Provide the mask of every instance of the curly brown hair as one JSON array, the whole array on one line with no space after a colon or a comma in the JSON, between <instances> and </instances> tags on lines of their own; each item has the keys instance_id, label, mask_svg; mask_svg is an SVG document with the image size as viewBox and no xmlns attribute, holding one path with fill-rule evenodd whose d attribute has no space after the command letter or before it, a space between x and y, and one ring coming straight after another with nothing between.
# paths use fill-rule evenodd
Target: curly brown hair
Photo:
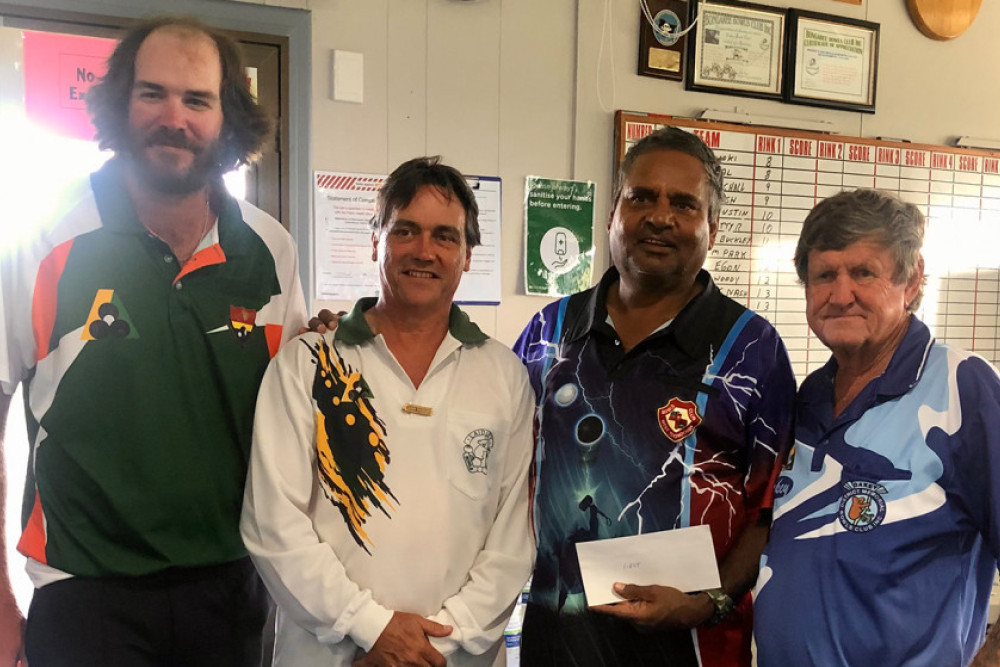
<instances>
[{"instance_id":1,"label":"curly brown hair","mask_svg":"<svg viewBox=\"0 0 1000 667\"><path fill-rule=\"evenodd\" d=\"M213 40L219 53L222 72L220 97L223 115L223 126L220 139L219 164L220 172L225 173L243 164L249 164L257 157L273 126L271 118L252 96L247 85L242 55L237 44L232 38L192 17L163 16L150 19L138 24L123 37L108 60L107 73L87 92L86 103L96 130L96 138L100 148L120 152L128 148L129 116L129 104L134 80L136 55L145 39L154 31L166 28L187 32L203 34Z\"/></svg>"}]
</instances>

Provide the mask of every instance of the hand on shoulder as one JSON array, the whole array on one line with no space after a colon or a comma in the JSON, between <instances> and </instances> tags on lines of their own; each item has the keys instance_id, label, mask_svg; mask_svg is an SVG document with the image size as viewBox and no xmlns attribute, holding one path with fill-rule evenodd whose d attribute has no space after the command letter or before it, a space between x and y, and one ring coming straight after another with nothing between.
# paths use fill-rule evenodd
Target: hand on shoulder
<instances>
[{"instance_id":1,"label":"hand on shoulder","mask_svg":"<svg viewBox=\"0 0 1000 667\"><path fill-rule=\"evenodd\" d=\"M309 332L314 332L322 334L327 332L336 330L339 320L342 316L346 315L346 311L341 311L334 313L327 309L322 309L318 314L310 319L305 327L300 328L297 333L298 334Z\"/></svg>"}]
</instances>

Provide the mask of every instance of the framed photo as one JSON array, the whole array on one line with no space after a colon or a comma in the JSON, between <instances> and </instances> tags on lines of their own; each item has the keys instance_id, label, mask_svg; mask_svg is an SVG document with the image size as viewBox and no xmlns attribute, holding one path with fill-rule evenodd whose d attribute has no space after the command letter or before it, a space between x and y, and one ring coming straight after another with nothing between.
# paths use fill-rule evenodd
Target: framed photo
<instances>
[{"instance_id":1,"label":"framed photo","mask_svg":"<svg viewBox=\"0 0 1000 667\"><path fill-rule=\"evenodd\" d=\"M683 77L686 36L676 36L688 25L689 9L688 0L647 0L640 12L640 24L638 66L638 74L647 76L680 81Z\"/></svg>"},{"instance_id":2,"label":"framed photo","mask_svg":"<svg viewBox=\"0 0 1000 667\"><path fill-rule=\"evenodd\" d=\"M713 0L698 2L692 9L692 20L697 19L697 25L688 38L688 67L685 88L689 90L774 99L782 99L785 44L786 9L734 1Z\"/></svg>"},{"instance_id":3,"label":"framed photo","mask_svg":"<svg viewBox=\"0 0 1000 667\"><path fill-rule=\"evenodd\" d=\"M840 109L875 113L875 106L880 24L793 9L789 11L788 68L785 98L788 102Z\"/></svg>"}]
</instances>

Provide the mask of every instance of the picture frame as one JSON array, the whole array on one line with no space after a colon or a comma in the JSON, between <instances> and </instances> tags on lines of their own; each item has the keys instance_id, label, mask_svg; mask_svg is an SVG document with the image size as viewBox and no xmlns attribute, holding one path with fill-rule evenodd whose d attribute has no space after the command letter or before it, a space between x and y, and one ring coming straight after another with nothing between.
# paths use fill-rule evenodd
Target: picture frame
<instances>
[{"instance_id":1,"label":"picture frame","mask_svg":"<svg viewBox=\"0 0 1000 667\"><path fill-rule=\"evenodd\" d=\"M691 21L697 20L697 25L688 36L688 63L685 89L689 90L779 100L783 99L784 83L784 68L787 9L731 0L703 0L692 6Z\"/></svg>"},{"instance_id":2,"label":"picture frame","mask_svg":"<svg viewBox=\"0 0 1000 667\"><path fill-rule=\"evenodd\" d=\"M880 29L877 23L801 10L791 9L788 18L788 43L785 100L791 103L871 113L875 113Z\"/></svg>"},{"instance_id":3,"label":"picture frame","mask_svg":"<svg viewBox=\"0 0 1000 667\"><path fill-rule=\"evenodd\" d=\"M638 68L639 75L678 81L683 80L686 48L686 35L672 36L688 26L690 13L688 0L647 0L646 5L649 12L648 17L643 9L640 9ZM660 32L654 30L650 22L651 20L661 28Z\"/></svg>"}]
</instances>

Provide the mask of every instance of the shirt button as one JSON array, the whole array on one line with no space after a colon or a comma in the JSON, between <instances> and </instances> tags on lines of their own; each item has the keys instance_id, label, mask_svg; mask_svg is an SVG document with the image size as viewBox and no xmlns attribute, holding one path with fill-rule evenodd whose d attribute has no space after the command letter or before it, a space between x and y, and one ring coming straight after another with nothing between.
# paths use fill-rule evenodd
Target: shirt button
<instances>
[{"instance_id":1,"label":"shirt button","mask_svg":"<svg viewBox=\"0 0 1000 667\"><path fill-rule=\"evenodd\" d=\"M621 341L616 339L615 341L615 345L620 347Z\"/></svg>"},{"instance_id":2,"label":"shirt button","mask_svg":"<svg viewBox=\"0 0 1000 667\"><path fill-rule=\"evenodd\" d=\"M169 263L173 262L173 257L170 255L164 255L163 259L165 263Z\"/></svg>"},{"instance_id":3,"label":"shirt button","mask_svg":"<svg viewBox=\"0 0 1000 667\"><path fill-rule=\"evenodd\" d=\"M174 286L176 288L174 289L179 291L182 290L182 283L181 281L177 281Z\"/></svg>"}]
</instances>

